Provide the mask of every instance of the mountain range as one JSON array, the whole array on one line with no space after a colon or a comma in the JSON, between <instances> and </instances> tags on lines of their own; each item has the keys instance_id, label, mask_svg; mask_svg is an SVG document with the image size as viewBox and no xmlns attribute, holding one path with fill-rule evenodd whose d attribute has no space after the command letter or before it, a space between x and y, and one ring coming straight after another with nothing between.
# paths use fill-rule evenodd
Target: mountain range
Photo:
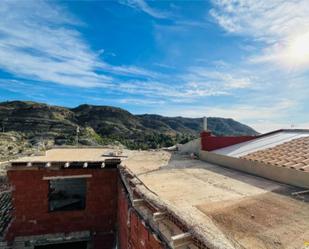
<instances>
[{"instance_id":1,"label":"mountain range","mask_svg":"<svg viewBox=\"0 0 309 249\"><path fill-rule=\"evenodd\" d=\"M184 143L199 136L199 133L202 129L203 118L168 117L152 114L135 115L123 109L110 106L97 106L84 104L74 108L69 108L27 101L11 101L0 103L0 125L2 132L13 132L25 138L33 145L40 143L62 145L72 145L76 144L91 145L121 144L131 149L143 149L156 148L170 146L176 143ZM248 126L229 118L210 117L208 120L208 126L214 135L258 135L256 131Z\"/></svg>"}]
</instances>

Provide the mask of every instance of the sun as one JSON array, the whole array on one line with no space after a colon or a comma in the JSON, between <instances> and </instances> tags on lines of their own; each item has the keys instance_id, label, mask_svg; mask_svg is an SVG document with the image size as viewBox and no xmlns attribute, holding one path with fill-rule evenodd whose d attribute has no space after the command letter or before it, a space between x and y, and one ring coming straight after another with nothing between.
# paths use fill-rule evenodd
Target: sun
<instances>
[{"instance_id":1,"label":"sun","mask_svg":"<svg viewBox=\"0 0 309 249\"><path fill-rule=\"evenodd\" d=\"M300 66L304 65L309 63L309 32L302 34L292 38L289 42L287 47L286 56L289 61L289 63Z\"/></svg>"}]
</instances>

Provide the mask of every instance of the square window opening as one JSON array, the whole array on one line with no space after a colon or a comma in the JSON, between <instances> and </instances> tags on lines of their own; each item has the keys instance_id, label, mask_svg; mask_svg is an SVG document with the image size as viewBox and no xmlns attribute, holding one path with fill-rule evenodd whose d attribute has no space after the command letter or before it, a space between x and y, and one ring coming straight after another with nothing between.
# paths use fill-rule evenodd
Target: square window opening
<instances>
[{"instance_id":1,"label":"square window opening","mask_svg":"<svg viewBox=\"0 0 309 249\"><path fill-rule=\"evenodd\" d=\"M77 178L73 179L57 179L49 181L49 212L60 211L84 210L86 206L86 186L87 182L85 178Z\"/></svg>"}]
</instances>

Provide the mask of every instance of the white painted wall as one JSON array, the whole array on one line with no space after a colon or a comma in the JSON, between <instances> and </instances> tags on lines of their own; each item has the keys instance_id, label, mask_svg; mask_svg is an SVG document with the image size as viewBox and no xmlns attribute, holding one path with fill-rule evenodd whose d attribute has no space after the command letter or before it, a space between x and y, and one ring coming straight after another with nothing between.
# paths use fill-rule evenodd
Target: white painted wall
<instances>
[{"instance_id":1,"label":"white painted wall","mask_svg":"<svg viewBox=\"0 0 309 249\"><path fill-rule=\"evenodd\" d=\"M185 144L179 144L177 145L178 149L181 154L190 154L192 153L199 154L201 142L200 138L199 138L192 140Z\"/></svg>"}]
</instances>

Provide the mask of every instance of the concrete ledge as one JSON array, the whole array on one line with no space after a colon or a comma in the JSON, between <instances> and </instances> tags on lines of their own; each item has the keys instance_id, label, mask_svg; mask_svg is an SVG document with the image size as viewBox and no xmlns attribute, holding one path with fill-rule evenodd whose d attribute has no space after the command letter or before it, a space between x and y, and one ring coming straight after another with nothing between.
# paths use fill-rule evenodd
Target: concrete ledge
<instances>
[{"instance_id":1,"label":"concrete ledge","mask_svg":"<svg viewBox=\"0 0 309 249\"><path fill-rule=\"evenodd\" d=\"M93 176L90 174L87 174L83 175L76 175L60 176L45 176L41 179L46 180L52 180L67 179L83 178L90 178Z\"/></svg>"},{"instance_id":2,"label":"concrete ledge","mask_svg":"<svg viewBox=\"0 0 309 249\"><path fill-rule=\"evenodd\" d=\"M220 165L229 168L234 169L254 175L262 177L282 183L299 187L309 189L309 173L289 168L271 165L239 158L236 158L218 154L211 152L200 150L199 156L201 160Z\"/></svg>"},{"instance_id":3,"label":"concrete ledge","mask_svg":"<svg viewBox=\"0 0 309 249\"><path fill-rule=\"evenodd\" d=\"M90 248L91 235L90 231L78 231L80 232L63 233L45 234L41 235L19 236L15 238L12 249L34 249L36 245L37 246L56 244L60 244L74 242L79 242L84 241L88 242L88 244L87 248Z\"/></svg>"}]
</instances>

